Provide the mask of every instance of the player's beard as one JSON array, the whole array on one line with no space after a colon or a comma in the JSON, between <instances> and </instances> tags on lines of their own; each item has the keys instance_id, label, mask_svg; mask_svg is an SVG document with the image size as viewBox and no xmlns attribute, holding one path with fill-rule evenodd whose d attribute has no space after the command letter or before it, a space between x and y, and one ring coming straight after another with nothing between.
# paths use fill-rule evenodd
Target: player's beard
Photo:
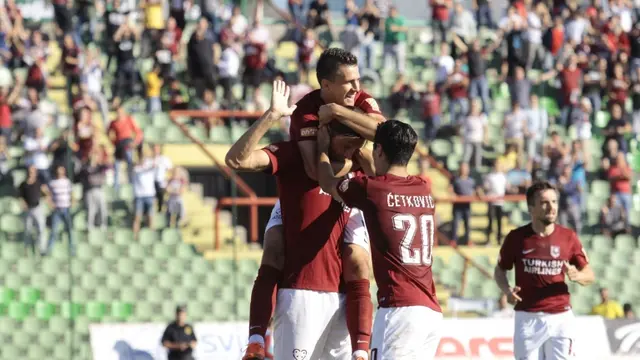
<instances>
[{"instance_id":1,"label":"player's beard","mask_svg":"<svg viewBox=\"0 0 640 360\"><path fill-rule=\"evenodd\" d=\"M541 219L541 223L545 226L548 226L555 223L557 219L557 215L549 214L550 215L546 215Z\"/></svg>"}]
</instances>

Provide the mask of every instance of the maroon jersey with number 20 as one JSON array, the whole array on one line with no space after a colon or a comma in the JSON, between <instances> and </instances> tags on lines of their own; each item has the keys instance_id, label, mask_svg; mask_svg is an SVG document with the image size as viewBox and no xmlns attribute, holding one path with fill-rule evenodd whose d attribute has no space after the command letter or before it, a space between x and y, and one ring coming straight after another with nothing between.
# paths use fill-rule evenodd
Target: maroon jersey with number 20
<instances>
[{"instance_id":1,"label":"maroon jersey with number 20","mask_svg":"<svg viewBox=\"0 0 640 360\"><path fill-rule=\"evenodd\" d=\"M400 177L388 174L382 176L372 177L360 176L341 181L337 187L338 193L347 206L358 208L363 212L370 237L373 269L378 288L378 304L382 307L426 306L436 311L442 312L436 297L431 267L435 230L435 207L433 199L425 181L418 177Z\"/></svg>"},{"instance_id":2,"label":"maroon jersey with number 20","mask_svg":"<svg viewBox=\"0 0 640 360\"><path fill-rule=\"evenodd\" d=\"M568 287L565 282L565 260L580 270L588 264L588 259L580 241L574 231L556 224L554 231L548 236L540 236L533 231L531 224L512 230L506 237L501 249L498 264L504 270L511 270L515 265L516 286L521 288L519 295L523 300L515 305L515 311L555 313L563 312L571 309Z\"/></svg>"}]
</instances>

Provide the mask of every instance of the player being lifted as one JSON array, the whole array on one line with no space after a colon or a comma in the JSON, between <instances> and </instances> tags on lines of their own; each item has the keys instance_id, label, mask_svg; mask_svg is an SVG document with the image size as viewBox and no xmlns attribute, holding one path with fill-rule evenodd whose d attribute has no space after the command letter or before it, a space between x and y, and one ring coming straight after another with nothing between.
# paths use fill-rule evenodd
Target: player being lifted
<instances>
[{"instance_id":1,"label":"player being lifted","mask_svg":"<svg viewBox=\"0 0 640 360\"><path fill-rule=\"evenodd\" d=\"M433 198L424 180L408 174L407 165L411 158L418 140L416 132L408 125L396 120L389 120L379 125L375 133L373 158L376 176L358 176L351 178L336 178L329 162L329 151L330 139L327 127L321 127L317 142L319 157L318 177L322 188L347 206L359 208L364 215L368 232L370 236L373 271L378 287L379 307L374 324L371 352L371 360L434 359L440 337L438 330L442 321L442 314L437 299L431 268L435 229L434 213L435 209Z\"/></svg>"},{"instance_id":2,"label":"player being lifted","mask_svg":"<svg viewBox=\"0 0 640 360\"><path fill-rule=\"evenodd\" d=\"M534 183L527 191L526 198L531 218L531 223L511 231L507 236L500 250L499 260L494 273L496 283L507 296L510 303L515 305L514 353L517 360L560 360L575 357L575 342L574 316L570 304L570 295L565 281L565 277L584 286L593 283L595 278L584 249L575 232L562 226L555 224L558 211L558 193L554 186L547 182ZM515 267L515 287L510 286L506 273Z\"/></svg>"},{"instance_id":3,"label":"player being lifted","mask_svg":"<svg viewBox=\"0 0 640 360\"><path fill-rule=\"evenodd\" d=\"M282 252L286 254L282 271L274 271L275 282L268 288L261 287L268 295L261 302L265 324L251 325L252 336L245 359L260 359L264 357L263 336L255 333L255 326L267 326L271 313L270 298L277 281L279 286L275 316L275 358L285 358L291 356L308 359L349 359L352 355L344 309L345 299L339 292L341 283L342 265L339 246L346 224L350 221L349 212L320 189L318 183L304 174L303 155L295 142L288 142L271 145L263 149L254 150L259 140L283 115L291 114L295 108L287 105L289 90L283 82L275 82L271 107L230 149L226 159L227 165L238 171L268 171L277 176L284 227L284 246ZM368 244L365 236L353 236L349 249L355 247L364 252L363 261L354 264L362 267L356 284L367 296L358 299L371 317L371 303L369 294L368 271ZM338 136L332 140L333 157L344 160L345 154L359 158L364 140L355 134ZM365 349L353 353L366 360L371 323L363 327ZM348 127L336 122L332 127L345 133L353 132ZM253 299L265 266L264 261L254 287ZM347 279L347 289L354 282ZM357 222L362 227L363 219ZM365 232L356 230L356 235Z\"/></svg>"}]
</instances>

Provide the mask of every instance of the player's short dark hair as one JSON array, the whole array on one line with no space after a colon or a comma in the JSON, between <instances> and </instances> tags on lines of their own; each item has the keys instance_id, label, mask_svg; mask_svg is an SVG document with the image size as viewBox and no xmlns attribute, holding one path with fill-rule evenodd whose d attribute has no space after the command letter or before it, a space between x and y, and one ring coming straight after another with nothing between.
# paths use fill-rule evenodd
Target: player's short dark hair
<instances>
[{"instance_id":1,"label":"player's short dark hair","mask_svg":"<svg viewBox=\"0 0 640 360\"><path fill-rule=\"evenodd\" d=\"M527 206L533 206L535 201L536 196L542 191L551 190L557 191L556 187L548 181L537 181L527 189L526 196Z\"/></svg>"},{"instance_id":2,"label":"player's short dark hair","mask_svg":"<svg viewBox=\"0 0 640 360\"><path fill-rule=\"evenodd\" d=\"M339 67L343 65L354 66L358 64L357 57L351 53L343 49L337 48L329 48L323 52L317 62L316 69L317 79L320 84L324 79L332 81L338 71Z\"/></svg>"},{"instance_id":3,"label":"player's short dark hair","mask_svg":"<svg viewBox=\"0 0 640 360\"><path fill-rule=\"evenodd\" d=\"M407 165L411 158L415 149L418 140L418 136L414 129L409 125L398 120L388 120L378 125L375 135L374 142L374 146L381 145L382 150L390 164L403 166Z\"/></svg>"}]
</instances>

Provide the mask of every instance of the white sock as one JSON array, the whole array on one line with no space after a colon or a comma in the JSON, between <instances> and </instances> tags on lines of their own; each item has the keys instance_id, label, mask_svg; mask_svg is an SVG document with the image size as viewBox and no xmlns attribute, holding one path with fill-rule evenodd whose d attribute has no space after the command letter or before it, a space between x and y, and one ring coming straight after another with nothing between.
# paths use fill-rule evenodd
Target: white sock
<instances>
[{"instance_id":1,"label":"white sock","mask_svg":"<svg viewBox=\"0 0 640 360\"><path fill-rule=\"evenodd\" d=\"M264 338L260 335L255 334L250 336L248 342L249 344L254 343L258 343L264 346Z\"/></svg>"},{"instance_id":2,"label":"white sock","mask_svg":"<svg viewBox=\"0 0 640 360\"><path fill-rule=\"evenodd\" d=\"M354 360L358 358L359 357L363 358L364 360L368 360L368 354L366 351L362 350L358 350L352 353L352 359L355 359Z\"/></svg>"}]
</instances>

